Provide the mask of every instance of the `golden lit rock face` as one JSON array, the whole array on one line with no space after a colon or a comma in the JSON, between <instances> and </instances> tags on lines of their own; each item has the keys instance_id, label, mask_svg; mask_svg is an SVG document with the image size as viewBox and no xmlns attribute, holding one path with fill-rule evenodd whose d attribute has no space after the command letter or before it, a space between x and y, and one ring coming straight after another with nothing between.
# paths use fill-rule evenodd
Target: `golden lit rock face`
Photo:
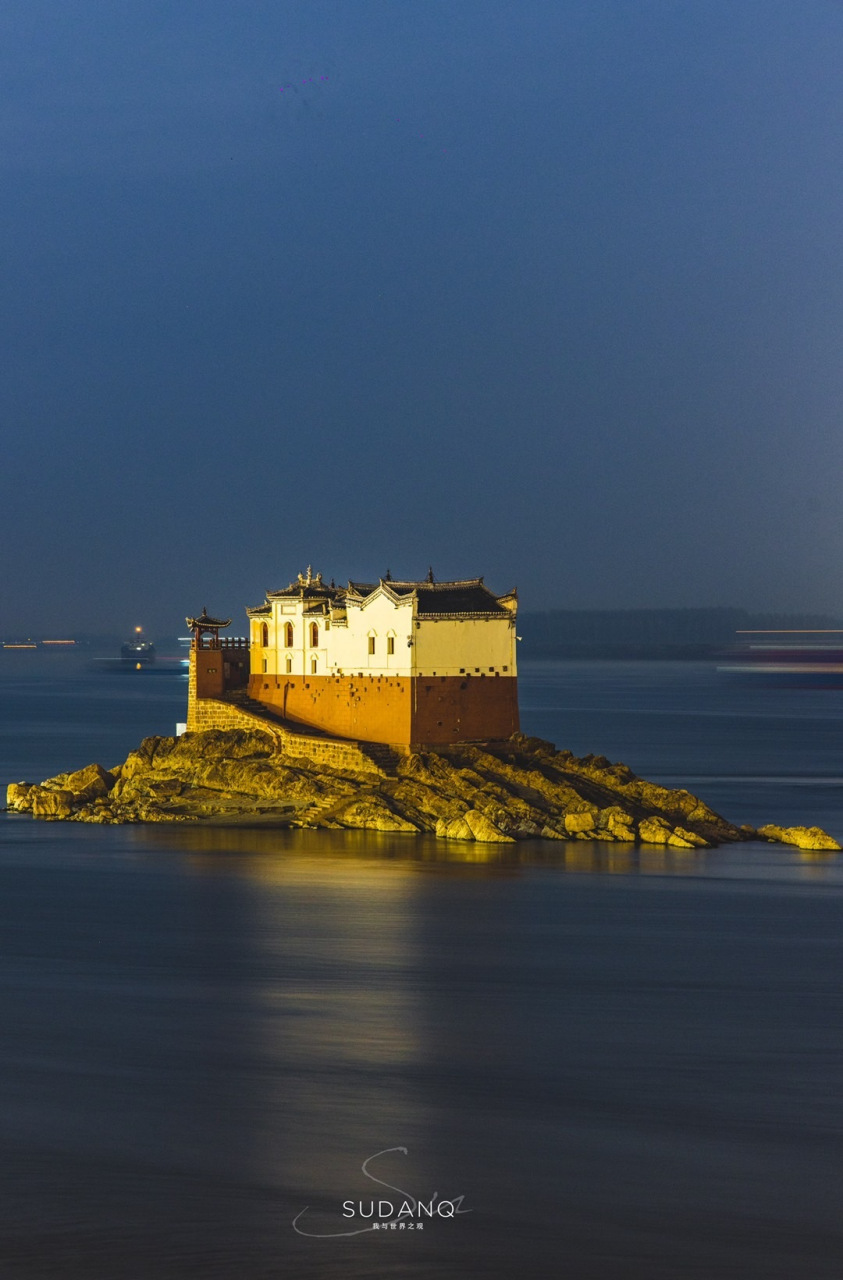
<instances>
[{"instance_id":1,"label":"golden lit rock face","mask_svg":"<svg viewBox=\"0 0 843 1280\"><path fill-rule=\"evenodd\" d=\"M310 760L304 754L313 740L297 743L260 730L231 729L189 733L177 738L147 738L122 766L107 771L98 764L36 784L14 783L8 788L7 807L37 817L99 823L215 821L258 818L294 827L374 830L395 833L431 833L442 839L494 844L532 838L624 844L639 843L685 850L760 837L817 850L839 850L839 844L819 829L764 827L760 833L730 824L685 790L669 790L636 777L626 766L593 756L578 758L542 740L515 735L505 743L459 746L407 755L385 752L372 758L342 742L319 741Z\"/></svg>"},{"instance_id":2,"label":"golden lit rock face","mask_svg":"<svg viewBox=\"0 0 843 1280\"><path fill-rule=\"evenodd\" d=\"M841 850L841 845L821 829L817 827L808 827L800 826L785 828L771 824L759 828L758 834L769 841L791 845L804 850L833 852Z\"/></svg>"},{"instance_id":3,"label":"golden lit rock face","mask_svg":"<svg viewBox=\"0 0 843 1280\"><path fill-rule=\"evenodd\" d=\"M74 811L74 796L72 792L61 789L48 789L40 787L34 787L30 796L32 816L49 819L65 819L71 817Z\"/></svg>"},{"instance_id":4,"label":"golden lit rock face","mask_svg":"<svg viewBox=\"0 0 843 1280\"><path fill-rule=\"evenodd\" d=\"M107 795L115 783L115 776L97 764L92 764L80 770L66 774L62 774L51 780L52 784L67 790L78 800L88 802Z\"/></svg>"}]
</instances>

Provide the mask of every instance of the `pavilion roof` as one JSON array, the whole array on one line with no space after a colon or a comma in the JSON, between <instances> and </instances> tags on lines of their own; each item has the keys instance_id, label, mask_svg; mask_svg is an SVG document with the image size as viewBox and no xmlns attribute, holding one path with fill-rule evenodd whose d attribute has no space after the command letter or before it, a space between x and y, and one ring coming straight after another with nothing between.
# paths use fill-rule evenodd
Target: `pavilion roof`
<instances>
[{"instance_id":1,"label":"pavilion roof","mask_svg":"<svg viewBox=\"0 0 843 1280\"><path fill-rule=\"evenodd\" d=\"M199 628L218 629L228 627L231 623L232 619L220 619L212 617L207 613L207 609L203 607L203 613L195 618L189 617L185 618L189 628Z\"/></svg>"}]
</instances>

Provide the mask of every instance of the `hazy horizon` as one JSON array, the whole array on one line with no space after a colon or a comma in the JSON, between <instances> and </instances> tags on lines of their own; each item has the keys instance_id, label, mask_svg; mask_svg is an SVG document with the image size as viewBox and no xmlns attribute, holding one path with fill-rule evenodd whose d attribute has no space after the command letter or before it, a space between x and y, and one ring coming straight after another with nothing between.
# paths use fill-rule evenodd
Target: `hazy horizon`
<instances>
[{"instance_id":1,"label":"hazy horizon","mask_svg":"<svg viewBox=\"0 0 843 1280\"><path fill-rule=\"evenodd\" d=\"M738 605L694 605L672 609L639 608L615 609L532 609L521 606L518 612L520 630L527 630L523 638L528 647L537 640L545 640L545 635L530 635L527 629L533 621L551 622L557 618L563 623L567 616L574 620L633 621L643 617L655 620L662 616L665 622L687 620L688 613L704 626L726 616L739 616L732 621L749 622L758 627L773 627L774 621L807 627L843 627L843 615L806 611L786 612L770 609L751 611ZM41 630L31 627L16 631L12 628L0 633L0 640L29 640L33 641L71 639L84 644L111 643L116 640L123 640L134 633L134 627L141 626L143 640L171 640L189 635L187 626L152 627L140 622L133 627L96 631L51 627ZM248 618L243 610L230 612L231 622L224 635L248 635ZM568 639L577 644L583 644L582 635L565 637L564 632L553 635L561 643ZM701 635L697 637L698 643L705 643L711 636ZM674 643L687 643L696 637L688 636ZM216 615L227 618L230 614L223 610ZM671 644L675 641L668 635L664 643ZM55 649L54 653L63 653L69 650ZM625 643L621 635L617 643Z\"/></svg>"}]
</instances>

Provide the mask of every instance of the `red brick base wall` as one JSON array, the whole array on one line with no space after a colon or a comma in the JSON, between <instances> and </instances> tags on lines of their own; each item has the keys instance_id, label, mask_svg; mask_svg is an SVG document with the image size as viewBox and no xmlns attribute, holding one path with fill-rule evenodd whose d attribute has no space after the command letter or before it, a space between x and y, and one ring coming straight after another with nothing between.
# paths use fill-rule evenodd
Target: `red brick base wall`
<instances>
[{"instance_id":1,"label":"red brick base wall","mask_svg":"<svg viewBox=\"0 0 843 1280\"><path fill-rule=\"evenodd\" d=\"M506 739L519 730L519 719L516 677L483 675L450 677L417 677L415 706L412 727L412 742L432 744L466 741Z\"/></svg>"},{"instance_id":2,"label":"red brick base wall","mask_svg":"<svg viewBox=\"0 0 843 1280\"><path fill-rule=\"evenodd\" d=\"M517 682L514 677L491 676L395 678L388 677L276 676L254 674L249 681L249 695L279 712L285 718L339 737L407 746L504 739L519 730Z\"/></svg>"},{"instance_id":3,"label":"red brick base wall","mask_svg":"<svg viewBox=\"0 0 843 1280\"><path fill-rule=\"evenodd\" d=\"M412 697L410 680L392 678L311 676L307 677L258 675L250 677L249 695L270 706L289 720L339 737L385 743L410 743Z\"/></svg>"}]
</instances>

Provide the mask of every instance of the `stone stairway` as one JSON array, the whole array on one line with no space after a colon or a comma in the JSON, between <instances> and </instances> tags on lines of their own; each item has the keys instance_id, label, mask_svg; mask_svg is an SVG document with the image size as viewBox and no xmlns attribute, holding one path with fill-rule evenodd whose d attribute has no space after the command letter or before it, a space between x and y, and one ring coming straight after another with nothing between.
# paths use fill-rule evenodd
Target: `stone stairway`
<instances>
[{"instance_id":1,"label":"stone stairway","mask_svg":"<svg viewBox=\"0 0 843 1280\"><path fill-rule=\"evenodd\" d=\"M244 690L228 691L224 696L224 701L230 702L239 708L282 728L292 734L305 732L302 727L286 719L279 713L259 701L252 698ZM326 737L316 729L307 731L307 736L314 737Z\"/></svg>"},{"instance_id":2,"label":"stone stairway","mask_svg":"<svg viewBox=\"0 0 843 1280\"><path fill-rule=\"evenodd\" d=\"M396 776L397 766L400 758L397 752L386 744L359 741L358 745L362 753L369 757L383 773L389 776Z\"/></svg>"},{"instance_id":3,"label":"stone stairway","mask_svg":"<svg viewBox=\"0 0 843 1280\"><path fill-rule=\"evenodd\" d=\"M223 699L254 716L282 729L291 736L319 740L328 743L335 741L348 742L349 746L356 747L362 756L366 757L386 776L395 776L400 758L398 752L386 744L357 740L336 739L318 728L313 728L288 720L279 713L249 695L243 690L236 690L227 693Z\"/></svg>"}]
</instances>

